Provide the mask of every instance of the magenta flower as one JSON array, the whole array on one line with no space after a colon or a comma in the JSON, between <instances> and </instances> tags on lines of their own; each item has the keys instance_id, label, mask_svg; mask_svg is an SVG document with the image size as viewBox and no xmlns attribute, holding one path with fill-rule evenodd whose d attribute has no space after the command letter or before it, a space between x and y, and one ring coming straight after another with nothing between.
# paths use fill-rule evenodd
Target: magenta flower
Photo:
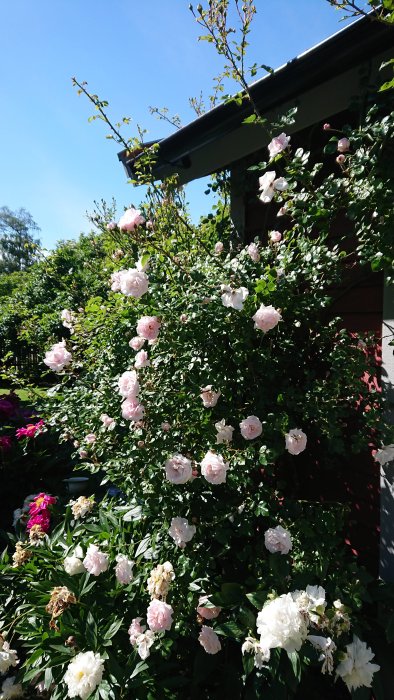
<instances>
[{"instance_id":1,"label":"magenta flower","mask_svg":"<svg viewBox=\"0 0 394 700\"><path fill-rule=\"evenodd\" d=\"M44 425L44 421L40 420L35 424L29 424L23 428L16 429L16 436L18 440L25 438L33 438L42 431Z\"/></svg>"},{"instance_id":2,"label":"magenta flower","mask_svg":"<svg viewBox=\"0 0 394 700\"><path fill-rule=\"evenodd\" d=\"M48 510L49 506L53 505L57 502L57 498L48 494L42 493L37 494L38 495L30 505L29 510L30 516L34 516L44 512L49 517Z\"/></svg>"},{"instance_id":3,"label":"magenta flower","mask_svg":"<svg viewBox=\"0 0 394 700\"><path fill-rule=\"evenodd\" d=\"M10 436L2 435L4 436L0 436L0 449L6 450L10 449L12 445L12 441Z\"/></svg>"},{"instance_id":4,"label":"magenta flower","mask_svg":"<svg viewBox=\"0 0 394 700\"><path fill-rule=\"evenodd\" d=\"M38 513L29 518L26 526L29 531L33 526L37 525L41 528L43 532L47 533L50 528L50 516L48 511L43 511L45 512Z\"/></svg>"}]
</instances>

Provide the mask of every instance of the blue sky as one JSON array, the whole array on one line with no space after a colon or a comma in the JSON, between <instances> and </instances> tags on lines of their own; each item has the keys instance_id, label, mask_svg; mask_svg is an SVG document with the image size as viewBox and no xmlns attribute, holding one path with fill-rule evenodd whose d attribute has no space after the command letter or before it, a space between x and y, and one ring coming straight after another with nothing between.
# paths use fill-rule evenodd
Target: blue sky
<instances>
[{"instance_id":1,"label":"blue sky","mask_svg":"<svg viewBox=\"0 0 394 700\"><path fill-rule=\"evenodd\" d=\"M148 106L167 106L171 112L180 114L183 124L195 118L188 105L188 98L203 92L209 95L213 77L222 66L211 45L197 41L199 30L188 8L189 0L38 0L4 0L0 8L0 22L2 27L0 137L0 206L6 205L13 209L25 207L41 227L41 238L45 246L52 248L57 240L73 238L90 229L84 213L92 209L94 200L117 198L119 211L131 203L138 204L143 192L128 185L122 166L118 163L116 143L105 139L107 130L101 122L87 123L92 110L86 99L78 96L71 83L72 76L88 81L90 90L109 102L109 115L114 121L129 115L134 119L126 135L134 135L136 122L149 129L149 138L165 137L172 129L149 115ZM340 15L323 0L256 0L258 11L251 36L249 63L259 62L277 67L340 29ZM207 207L201 182L187 187L192 214L196 217Z\"/></svg>"}]
</instances>

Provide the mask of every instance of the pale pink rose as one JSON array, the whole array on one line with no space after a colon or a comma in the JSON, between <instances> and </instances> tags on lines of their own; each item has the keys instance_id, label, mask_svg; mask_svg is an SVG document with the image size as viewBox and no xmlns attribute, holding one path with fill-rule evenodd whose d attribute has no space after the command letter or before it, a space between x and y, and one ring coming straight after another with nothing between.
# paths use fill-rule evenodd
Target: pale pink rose
<instances>
[{"instance_id":1,"label":"pale pink rose","mask_svg":"<svg viewBox=\"0 0 394 700\"><path fill-rule=\"evenodd\" d=\"M339 153L344 153L350 150L350 142L348 138L345 137L338 140L337 149Z\"/></svg>"},{"instance_id":2,"label":"pale pink rose","mask_svg":"<svg viewBox=\"0 0 394 700\"><path fill-rule=\"evenodd\" d=\"M161 424L161 429L166 432L168 432L171 428L171 424L167 421L166 421Z\"/></svg>"},{"instance_id":3,"label":"pale pink rose","mask_svg":"<svg viewBox=\"0 0 394 700\"><path fill-rule=\"evenodd\" d=\"M168 604L161 600L153 599L149 605L147 611L147 622L150 629L155 632L167 631L171 629L172 622L173 608Z\"/></svg>"},{"instance_id":4,"label":"pale pink rose","mask_svg":"<svg viewBox=\"0 0 394 700\"><path fill-rule=\"evenodd\" d=\"M115 427L116 423L114 419L106 414L100 414L100 419L102 423L105 428L113 429Z\"/></svg>"},{"instance_id":5,"label":"pale pink rose","mask_svg":"<svg viewBox=\"0 0 394 700\"><path fill-rule=\"evenodd\" d=\"M223 419L216 423L215 427L217 431L216 442L217 444L228 443L232 441L234 428L230 425L225 425L225 419Z\"/></svg>"},{"instance_id":6,"label":"pale pink rose","mask_svg":"<svg viewBox=\"0 0 394 700\"><path fill-rule=\"evenodd\" d=\"M89 444L93 444L96 440L97 439L95 434L91 433L89 434L87 434L84 439L85 439L85 442Z\"/></svg>"},{"instance_id":7,"label":"pale pink rose","mask_svg":"<svg viewBox=\"0 0 394 700\"><path fill-rule=\"evenodd\" d=\"M203 596L199 598L197 609L197 613L203 618L209 620L214 619L218 617L221 611L222 607L206 607L206 602L210 602L208 596Z\"/></svg>"},{"instance_id":8,"label":"pale pink rose","mask_svg":"<svg viewBox=\"0 0 394 700\"><path fill-rule=\"evenodd\" d=\"M92 575L97 576L104 572L108 569L109 559L107 555L100 551L98 547L94 544L90 544L83 562L85 569Z\"/></svg>"},{"instance_id":9,"label":"pale pink rose","mask_svg":"<svg viewBox=\"0 0 394 700\"><path fill-rule=\"evenodd\" d=\"M134 365L136 369L139 369L150 366L150 364L151 364L149 359L148 354L145 350L140 350L140 351L136 353Z\"/></svg>"},{"instance_id":10,"label":"pale pink rose","mask_svg":"<svg viewBox=\"0 0 394 700\"><path fill-rule=\"evenodd\" d=\"M68 366L70 364L72 357L71 353L66 350L66 344L64 340L60 342L53 345L50 350L45 353L45 357L44 362L51 370L58 372L62 371L64 367Z\"/></svg>"},{"instance_id":11,"label":"pale pink rose","mask_svg":"<svg viewBox=\"0 0 394 700\"><path fill-rule=\"evenodd\" d=\"M279 525L274 528L271 528L266 531L264 537L265 543L265 547L272 553L280 553L285 555L289 553L292 548L292 542L290 534L287 530Z\"/></svg>"},{"instance_id":12,"label":"pale pink rose","mask_svg":"<svg viewBox=\"0 0 394 700\"><path fill-rule=\"evenodd\" d=\"M120 554L116 556L116 561L115 574L118 582L124 585L129 584L133 578L133 568L134 562L128 559L125 555Z\"/></svg>"},{"instance_id":13,"label":"pale pink rose","mask_svg":"<svg viewBox=\"0 0 394 700\"><path fill-rule=\"evenodd\" d=\"M260 258L260 254L259 252L258 245L255 243L251 243L247 248L247 252L251 259L255 262L259 262Z\"/></svg>"},{"instance_id":14,"label":"pale pink rose","mask_svg":"<svg viewBox=\"0 0 394 700\"><path fill-rule=\"evenodd\" d=\"M341 165L346 161L346 159L345 155L341 154L336 157L336 162Z\"/></svg>"},{"instance_id":15,"label":"pale pink rose","mask_svg":"<svg viewBox=\"0 0 394 700\"><path fill-rule=\"evenodd\" d=\"M279 217L286 215L287 215L288 211L288 208L286 204L281 207L280 208L277 213L276 216Z\"/></svg>"},{"instance_id":16,"label":"pale pink rose","mask_svg":"<svg viewBox=\"0 0 394 700\"><path fill-rule=\"evenodd\" d=\"M118 226L120 230L129 231L134 231L135 228L145 222L145 218L142 216L140 211L132 208L126 210L118 222Z\"/></svg>"},{"instance_id":17,"label":"pale pink rose","mask_svg":"<svg viewBox=\"0 0 394 700\"><path fill-rule=\"evenodd\" d=\"M129 269L124 271L120 278L120 291L126 296L130 296L135 298L139 298L148 291L149 285L149 281L147 276L144 271L139 271L136 269Z\"/></svg>"},{"instance_id":18,"label":"pale pink rose","mask_svg":"<svg viewBox=\"0 0 394 700\"><path fill-rule=\"evenodd\" d=\"M135 370L125 371L120 377L118 381L119 394L124 397L130 399L134 399L137 397L140 388L137 374Z\"/></svg>"},{"instance_id":19,"label":"pale pink rose","mask_svg":"<svg viewBox=\"0 0 394 700\"><path fill-rule=\"evenodd\" d=\"M216 392L212 389L212 385L208 385L208 386L201 388L200 398L201 398L203 402L203 407L207 408L215 407L221 394L221 391Z\"/></svg>"},{"instance_id":20,"label":"pale pink rose","mask_svg":"<svg viewBox=\"0 0 394 700\"><path fill-rule=\"evenodd\" d=\"M331 129L331 125L328 123L324 123L323 126L323 130L326 131Z\"/></svg>"},{"instance_id":21,"label":"pale pink rose","mask_svg":"<svg viewBox=\"0 0 394 700\"><path fill-rule=\"evenodd\" d=\"M136 336L129 341L129 345L133 350L138 351L142 348L145 342L145 338L138 337Z\"/></svg>"},{"instance_id":22,"label":"pale pink rose","mask_svg":"<svg viewBox=\"0 0 394 700\"><path fill-rule=\"evenodd\" d=\"M229 467L229 464L225 462L222 456L209 450L201 462L201 473L209 483L217 485L226 482L227 471Z\"/></svg>"},{"instance_id":23,"label":"pale pink rose","mask_svg":"<svg viewBox=\"0 0 394 700\"><path fill-rule=\"evenodd\" d=\"M147 316L140 318L137 324L137 334L141 337L147 340L155 340L158 336L161 325L160 320L155 316Z\"/></svg>"},{"instance_id":24,"label":"pale pink rose","mask_svg":"<svg viewBox=\"0 0 394 700\"><path fill-rule=\"evenodd\" d=\"M261 330L265 333L274 328L282 318L279 312L272 306L266 306L262 303L260 307L252 318L255 322L255 328Z\"/></svg>"},{"instance_id":25,"label":"pale pink rose","mask_svg":"<svg viewBox=\"0 0 394 700\"><path fill-rule=\"evenodd\" d=\"M302 430L298 429L291 429L285 436L285 442L286 448L290 454L294 455L298 455L306 449L307 440L307 436Z\"/></svg>"},{"instance_id":26,"label":"pale pink rose","mask_svg":"<svg viewBox=\"0 0 394 700\"><path fill-rule=\"evenodd\" d=\"M86 459L88 456L88 452L86 450L82 449L80 449L79 452L79 457L82 459Z\"/></svg>"},{"instance_id":27,"label":"pale pink rose","mask_svg":"<svg viewBox=\"0 0 394 700\"><path fill-rule=\"evenodd\" d=\"M217 242L214 247L214 250L215 254L221 254L224 248L224 246L222 242Z\"/></svg>"},{"instance_id":28,"label":"pale pink rose","mask_svg":"<svg viewBox=\"0 0 394 700\"><path fill-rule=\"evenodd\" d=\"M170 527L168 531L170 536L174 539L176 545L183 549L187 543L191 540L196 532L196 528L194 525L190 525L187 519L179 517L175 517L171 521Z\"/></svg>"},{"instance_id":29,"label":"pale pink rose","mask_svg":"<svg viewBox=\"0 0 394 700\"><path fill-rule=\"evenodd\" d=\"M117 225L115 221L112 221L107 224L107 229L111 231L116 229Z\"/></svg>"},{"instance_id":30,"label":"pale pink rose","mask_svg":"<svg viewBox=\"0 0 394 700\"><path fill-rule=\"evenodd\" d=\"M283 177L279 177L273 182L274 190L277 191L282 192L288 189L289 185L287 180Z\"/></svg>"},{"instance_id":31,"label":"pale pink rose","mask_svg":"<svg viewBox=\"0 0 394 700\"><path fill-rule=\"evenodd\" d=\"M233 308L237 310L242 310L245 300L249 294L249 291L245 287L241 287L237 289L234 289L227 285L222 285L221 288L222 294L221 298L224 306Z\"/></svg>"},{"instance_id":32,"label":"pale pink rose","mask_svg":"<svg viewBox=\"0 0 394 700\"><path fill-rule=\"evenodd\" d=\"M276 243L280 242L282 238L282 234L278 231L273 231L269 233L270 240L272 243Z\"/></svg>"},{"instance_id":33,"label":"pale pink rose","mask_svg":"<svg viewBox=\"0 0 394 700\"><path fill-rule=\"evenodd\" d=\"M240 428L242 436L247 440L251 440L261 435L262 431L262 426L261 422L258 417L252 415L249 416L240 423Z\"/></svg>"},{"instance_id":34,"label":"pale pink rose","mask_svg":"<svg viewBox=\"0 0 394 700\"><path fill-rule=\"evenodd\" d=\"M214 654L218 653L222 649L221 644L218 636L215 631L211 628L207 626L203 625L200 633L198 639L200 643L203 647L206 653L210 654Z\"/></svg>"},{"instance_id":35,"label":"pale pink rose","mask_svg":"<svg viewBox=\"0 0 394 700\"><path fill-rule=\"evenodd\" d=\"M186 323L188 321L188 317L187 314L181 314L180 317L180 322L182 323Z\"/></svg>"},{"instance_id":36,"label":"pale pink rose","mask_svg":"<svg viewBox=\"0 0 394 700\"><path fill-rule=\"evenodd\" d=\"M270 159L271 159L280 153L288 147L290 140L290 136L288 136L283 132L278 136L273 138L268 145L269 155Z\"/></svg>"},{"instance_id":37,"label":"pale pink rose","mask_svg":"<svg viewBox=\"0 0 394 700\"><path fill-rule=\"evenodd\" d=\"M267 171L264 175L259 178L259 188L260 192L259 199L264 203L269 203L273 199L274 195L274 183L276 176L276 171Z\"/></svg>"},{"instance_id":38,"label":"pale pink rose","mask_svg":"<svg viewBox=\"0 0 394 700\"><path fill-rule=\"evenodd\" d=\"M176 454L166 461L165 465L166 477L169 482L176 484L183 484L190 480L192 473L191 461L182 455L180 454Z\"/></svg>"},{"instance_id":39,"label":"pale pink rose","mask_svg":"<svg viewBox=\"0 0 394 700\"><path fill-rule=\"evenodd\" d=\"M128 398L121 404L122 415L123 419L135 422L142 420L145 414L145 410L144 406L137 401L132 398Z\"/></svg>"},{"instance_id":40,"label":"pale pink rose","mask_svg":"<svg viewBox=\"0 0 394 700\"><path fill-rule=\"evenodd\" d=\"M125 270L121 270L115 272L111 274L110 280L111 286L111 290L115 292L119 292L121 288L121 281L122 277L125 272Z\"/></svg>"},{"instance_id":41,"label":"pale pink rose","mask_svg":"<svg viewBox=\"0 0 394 700\"><path fill-rule=\"evenodd\" d=\"M143 618L139 617L133 619L129 628L128 631L130 642L133 646L135 645L139 636L145 631L146 627L141 625L140 623Z\"/></svg>"},{"instance_id":42,"label":"pale pink rose","mask_svg":"<svg viewBox=\"0 0 394 700\"><path fill-rule=\"evenodd\" d=\"M61 315L62 325L72 331L75 320L73 313L69 310L67 309L63 309L61 313Z\"/></svg>"}]
</instances>

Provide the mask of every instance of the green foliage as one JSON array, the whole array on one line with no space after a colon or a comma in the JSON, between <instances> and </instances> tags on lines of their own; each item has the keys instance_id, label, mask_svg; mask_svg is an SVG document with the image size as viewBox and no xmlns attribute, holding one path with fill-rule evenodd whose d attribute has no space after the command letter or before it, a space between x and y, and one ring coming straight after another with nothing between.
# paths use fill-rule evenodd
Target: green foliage
<instances>
[{"instance_id":1,"label":"green foliage","mask_svg":"<svg viewBox=\"0 0 394 700\"><path fill-rule=\"evenodd\" d=\"M34 237L33 232L40 230L29 212L22 208L14 212L4 205L0 210L0 273L9 273L24 269L31 265L37 259L40 240Z\"/></svg>"}]
</instances>

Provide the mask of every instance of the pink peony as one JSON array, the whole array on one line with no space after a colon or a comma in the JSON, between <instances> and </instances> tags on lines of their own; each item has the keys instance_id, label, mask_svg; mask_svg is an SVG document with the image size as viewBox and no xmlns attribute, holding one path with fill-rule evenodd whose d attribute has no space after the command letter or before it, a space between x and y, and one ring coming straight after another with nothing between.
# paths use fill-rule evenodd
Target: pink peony
<instances>
[{"instance_id":1,"label":"pink peony","mask_svg":"<svg viewBox=\"0 0 394 700\"><path fill-rule=\"evenodd\" d=\"M145 222L145 218L141 214L140 210L136 210L135 208L128 208L121 217L118 223L119 230L130 231L134 231L135 228Z\"/></svg>"},{"instance_id":2,"label":"pink peony","mask_svg":"<svg viewBox=\"0 0 394 700\"><path fill-rule=\"evenodd\" d=\"M194 525L190 525L187 519L178 517L172 519L170 527L168 531L170 535L174 540L176 545L183 549L187 543L191 540L196 532L196 528Z\"/></svg>"},{"instance_id":3,"label":"pink peony","mask_svg":"<svg viewBox=\"0 0 394 700\"><path fill-rule=\"evenodd\" d=\"M271 231L269 235L270 240L272 243L276 243L280 242L282 238L282 234L278 231Z\"/></svg>"},{"instance_id":4,"label":"pink peony","mask_svg":"<svg viewBox=\"0 0 394 700\"><path fill-rule=\"evenodd\" d=\"M221 254L223 250L224 246L223 243L219 241L215 244L214 249L215 254Z\"/></svg>"},{"instance_id":5,"label":"pink peony","mask_svg":"<svg viewBox=\"0 0 394 700\"><path fill-rule=\"evenodd\" d=\"M290 454L294 455L298 455L306 449L307 440L307 436L302 430L298 429L291 429L285 436L285 442L286 448Z\"/></svg>"},{"instance_id":6,"label":"pink peony","mask_svg":"<svg viewBox=\"0 0 394 700\"><path fill-rule=\"evenodd\" d=\"M249 416L240 423L240 428L242 436L247 440L251 440L261 435L262 431L262 426L261 422L258 417L252 415Z\"/></svg>"},{"instance_id":7,"label":"pink peony","mask_svg":"<svg viewBox=\"0 0 394 700\"><path fill-rule=\"evenodd\" d=\"M183 484L190 480L192 473L191 461L182 455L180 454L176 454L165 462L166 479L175 484Z\"/></svg>"},{"instance_id":8,"label":"pink peony","mask_svg":"<svg viewBox=\"0 0 394 700\"><path fill-rule=\"evenodd\" d=\"M143 618L139 617L133 619L128 630L131 645L135 645L139 636L146 630L145 626L141 626L140 622Z\"/></svg>"},{"instance_id":9,"label":"pink peony","mask_svg":"<svg viewBox=\"0 0 394 700\"><path fill-rule=\"evenodd\" d=\"M41 491L34 499L29 506L29 511L30 515L35 515L42 512L46 512L50 506L56 504L57 498Z\"/></svg>"},{"instance_id":10,"label":"pink peony","mask_svg":"<svg viewBox=\"0 0 394 700\"><path fill-rule=\"evenodd\" d=\"M126 296L130 296L135 298L139 298L148 291L149 283L148 278L145 272L134 269L129 269L123 271L120 277L120 291Z\"/></svg>"},{"instance_id":11,"label":"pink peony","mask_svg":"<svg viewBox=\"0 0 394 700\"><path fill-rule=\"evenodd\" d=\"M122 417L126 420L137 422L143 419L145 412L144 406L137 401L131 398L127 398L122 404Z\"/></svg>"},{"instance_id":12,"label":"pink peony","mask_svg":"<svg viewBox=\"0 0 394 700\"><path fill-rule=\"evenodd\" d=\"M50 350L45 353L45 357L44 362L51 370L58 372L62 371L64 367L68 366L70 364L72 357L71 353L66 350L66 344L64 340L60 342L53 345Z\"/></svg>"},{"instance_id":13,"label":"pink peony","mask_svg":"<svg viewBox=\"0 0 394 700\"><path fill-rule=\"evenodd\" d=\"M221 607L206 607L206 603L210 601L208 596L203 596L199 598L197 609L197 613L203 618L209 620L217 618L221 611Z\"/></svg>"},{"instance_id":14,"label":"pink peony","mask_svg":"<svg viewBox=\"0 0 394 700\"><path fill-rule=\"evenodd\" d=\"M288 531L283 528L283 527L279 525L274 528L271 528L266 531L264 537L265 542L265 546L269 552L274 553L288 554L292 547L292 542L291 537Z\"/></svg>"},{"instance_id":15,"label":"pink peony","mask_svg":"<svg viewBox=\"0 0 394 700\"><path fill-rule=\"evenodd\" d=\"M215 407L221 394L221 391L216 392L212 389L212 385L208 385L208 386L201 388L201 392L200 397L203 402L203 407L207 408Z\"/></svg>"},{"instance_id":16,"label":"pink peony","mask_svg":"<svg viewBox=\"0 0 394 700\"><path fill-rule=\"evenodd\" d=\"M252 318L255 322L255 328L261 330L265 333L274 328L282 318L278 310L277 310L272 306L266 306L263 303Z\"/></svg>"},{"instance_id":17,"label":"pink peony","mask_svg":"<svg viewBox=\"0 0 394 700\"><path fill-rule=\"evenodd\" d=\"M217 485L226 482L227 471L230 465L224 461L222 456L209 450L201 462L201 473L209 483Z\"/></svg>"},{"instance_id":18,"label":"pink peony","mask_svg":"<svg viewBox=\"0 0 394 700\"><path fill-rule=\"evenodd\" d=\"M145 367L150 366L150 361L148 355L148 353L144 350L140 350L137 354L136 353L134 365L136 369L140 369Z\"/></svg>"},{"instance_id":19,"label":"pink peony","mask_svg":"<svg viewBox=\"0 0 394 700\"><path fill-rule=\"evenodd\" d=\"M277 155L287 148L289 144L290 140L290 136L288 136L283 132L278 136L273 138L268 145L269 155L270 159L274 158Z\"/></svg>"},{"instance_id":20,"label":"pink peony","mask_svg":"<svg viewBox=\"0 0 394 700\"><path fill-rule=\"evenodd\" d=\"M133 578L133 570L134 562L128 559L125 555L120 554L116 556L116 562L115 573L117 581L122 584L125 585L129 584Z\"/></svg>"},{"instance_id":21,"label":"pink peony","mask_svg":"<svg viewBox=\"0 0 394 700\"><path fill-rule=\"evenodd\" d=\"M134 337L129 341L129 345L133 350L138 351L142 348L145 342L145 338L138 337Z\"/></svg>"},{"instance_id":22,"label":"pink peony","mask_svg":"<svg viewBox=\"0 0 394 700\"><path fill-rule=\"evenodd\" d=\"M255 243L251 243L247 248L247 252L251 259L255 262L259 262L260 258L260 254L259 252L258 245Z\"/></svg>"},{"instance_id":23,"label":"pink peony","mask_svg":"<svg viewBox=\"0 0 394 700\"><path fill-rule=\"evenodd\" d=\"M97 576L104 572L108 569L109 561L108 555L107 555L100 551L96 545L90 544L83 562L85 569L92 575Z\"/></svg>"},{"instance_id":24,"label":"pink peony","mask_svg":"<svg viewBox=\"0 0 394 700\"><path fill-rule=\"evenodd\" d=\"M140 388L137 374L135 370L125 371L120 377L118 381L119 394L125 398L130 399L134 399L137 397Z\"/></svg>"},{"instance_id":25,"label":"pink peony","mask_svg":"<svg viewBox=\"0 0 394 700\"><path fill-rule=\"evenodd\" d=\"M210 654L214 654L218 653L222 649L221 644L218 636L215 631L211 628L207 626L203 625L200 633L198 639L200 643L203 647L206 653Z\"/></svg>"},{"instance_id":26,"label":"pink peony","mask_svg":"<svg viewBox=\"0 0 394 700\"><path fill-rule=\"evenodd\" d=\"M344 153L350 150L350 142L348 138L345 137L338 140L337 149L339 153Z\"/></svg>"},{"instance_id":27,"label":"pink peony","mask_svg":"<svg viewBox=\"0 0 394 700\"><path fill-rule=\"evenodd\" d=\"M50 528L50 515L48 511L45 511L32 515L27 522L26 526L29 531L33 526L37 526L37 525L41 528L43 532L47 533Z\"/></svg>"},{"instance_id":28,"label":"pink peony","mask_svg":"<svg viewBox=\"0 0 394 700\"><path fill-rule=\"evenodd\" d=\"M168 604L163 601L155 599L150 602L147 611L147 622L150 629L155 632L167 631L171 629L172 622L173 608Z\"/></svg>"},{"instance_id":29,"label":"pink peony","mask_svg":"<svg viewBox=\"0 0 394 700\"><path fill-rule=\"evenodd\" d=\"M137 334L143 338L147 340L155 340L158 336L161 325L160 320L155 316L147 316L140 318L137 324Z\"/></svg>"}]
</instances>

